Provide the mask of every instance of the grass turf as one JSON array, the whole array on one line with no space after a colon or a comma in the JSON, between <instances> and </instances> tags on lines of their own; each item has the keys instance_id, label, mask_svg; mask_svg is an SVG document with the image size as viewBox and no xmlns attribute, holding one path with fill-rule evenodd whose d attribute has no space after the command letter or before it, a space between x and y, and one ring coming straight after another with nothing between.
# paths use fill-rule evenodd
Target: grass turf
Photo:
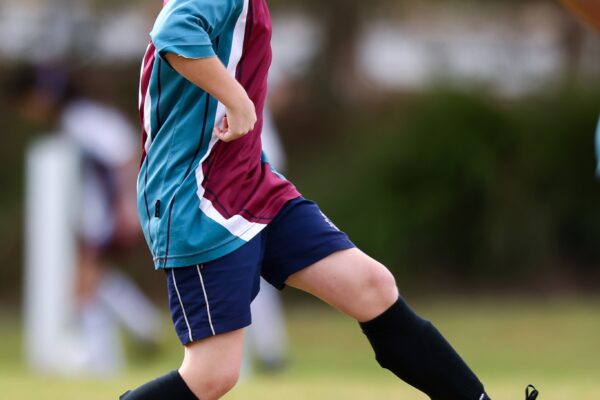
<instances>
[{"instance_id":1,"label":"grass turf","mask_svg":"<svg viewBox=\"0 0 600 400\"><path fill-rule=\"evenodd\" d=\"M477 372L494 399L524 399L523 390L526 383L534 383L541 391L540 400L596 400L600 391L600 344L600 299L557 298L546 300L507 298L457 300L445 299L417 303L415 307L422 315L433 320ZM365 341L355 323L326 308L310 304L289 309L288 318L292 353L289 368L279 376L259 376L246 379L225 398L233 400L328 399L364 400L373 399L427 399L423 395L399 382L390 373L379 370ZM178 365L182 353L169 326L165 344L153 359L134 356L127 371L117 377L101 380L86 379L68 380L34 375L28 372L22 360L20 330L17 318L1 316L0 324L0 398L24 400L37 399L86 400L117 399L120 393Z\"/></svg>"}]
</instances>

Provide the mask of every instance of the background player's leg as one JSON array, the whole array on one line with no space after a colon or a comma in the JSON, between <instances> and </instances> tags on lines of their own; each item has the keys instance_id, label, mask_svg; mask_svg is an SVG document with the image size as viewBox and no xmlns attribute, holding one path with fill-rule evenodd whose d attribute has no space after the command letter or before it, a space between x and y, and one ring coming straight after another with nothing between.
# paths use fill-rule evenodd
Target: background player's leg
<instances>
[{"instance_id":1,"label":"background player's leg","mask_svg":"<svg viewBox=\"0 0 600 400\"><path fill-rule=\"evenodd\" d=\"M244 337L244 331L240 329L235 331L217 335L186 345L184 360L180 369L157 379L123 395L120 399L127 400L162 400L166 399L193 400L197 399L206 400L215 400L220 398L230 390L238 380L241 361Z\"/></svg>"},{"instance_id":2,"label":"background player's leg","mask_svg":"<svg viewBox=\"0 0 600 400\"><path fill-rule=\"evenodd\" d=\"M105 266L102 276L97 288L97 295L100 300L110 311L114 318L124 326L136 339L148 344L156 344L161 336L161 326L160 315L158 311L152 303L140 289L133 280L117 269L113 268L109 266Z\"/></svg>"},{"instance_id":3,"label":"background player's leg","mask_svg":"<svg viewBox=\"0 0 600 400\"><path fill-rule=\"evenodd\" d=\"M283 309L281 302L279 291L261 278L259 295L255 298L251 305L253 324L247 329L246 343L246 347L251 347L251 354L259 364L263 371L268 372L276 372L281 371L284 367L287 355L287 337Z\"/></svg>"},{"instance_id":4,"label":"background player's leg","mask_svg":"<svg viewBox=\"0 0 600 400\"><path fill-rule=\"evenodd\" d=\"M382 367L387 368L403 380L419 389L435 400L483 400L488 399L479 380L433 325L416 315L399 296L394 278L390 272L381 264L355 248L337 252L305 269L293 274L287 279L286 284L300 289L312 294L359 321L375 352L376 357Z\"/></svg>"}]
</instances>

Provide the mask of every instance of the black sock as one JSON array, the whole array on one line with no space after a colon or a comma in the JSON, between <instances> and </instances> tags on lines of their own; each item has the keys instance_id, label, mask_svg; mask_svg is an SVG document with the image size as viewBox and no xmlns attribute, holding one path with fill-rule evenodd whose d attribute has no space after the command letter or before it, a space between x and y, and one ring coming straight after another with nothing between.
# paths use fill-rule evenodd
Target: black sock
<instances>
[{"instance_id":1,"label":"black sock","mask_svg":"<svg viewBox=\"0 0 600 400\"><path fill-rule=\"evenodd\" d=\"M199 400L188 387L181 376L178 371L173 371L169 373L145 384L131 391L125 393L119 398L122 400L164 400L168 399L187 400Z\"/></svg>"},{"instance_id":2,"label":"black sock","mask_svg":"<svg viewBox=\"0 0 600 400\"><path fill-rule=\"evenodd\" d=\"M381 366L388 369L401 379L425 393L433 400L475 400L490 399L485 395L483 385L451 346L431 323L421 318L400 298L396 303L381 315L373 320L360 324L363 331L369 340L375 352L376 358Z\"/></svg>"}]
</instances>

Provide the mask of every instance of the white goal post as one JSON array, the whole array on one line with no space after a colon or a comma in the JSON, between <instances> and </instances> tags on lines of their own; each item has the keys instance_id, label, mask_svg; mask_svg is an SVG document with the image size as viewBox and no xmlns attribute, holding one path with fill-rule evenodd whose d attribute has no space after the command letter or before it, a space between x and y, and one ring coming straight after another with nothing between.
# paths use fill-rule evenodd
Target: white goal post
<instances>
[{"instance_id":1,"label":"white goal post","mask_svg":"<svg viewBox=\"0 0 600 400\"><path fill-rule=\"evenodd\" d=\"M79 162L77 152L67 139L60 135L46 135L29 146L26 156L25 225L24 321L25 329L25 349L29 365L37 371L55 374L67 373L74 368L77 359L76 340L77 335L74 329L75 307L74 300L77 249L75 224L78 200Z\"/></svg>"}]
</instances>

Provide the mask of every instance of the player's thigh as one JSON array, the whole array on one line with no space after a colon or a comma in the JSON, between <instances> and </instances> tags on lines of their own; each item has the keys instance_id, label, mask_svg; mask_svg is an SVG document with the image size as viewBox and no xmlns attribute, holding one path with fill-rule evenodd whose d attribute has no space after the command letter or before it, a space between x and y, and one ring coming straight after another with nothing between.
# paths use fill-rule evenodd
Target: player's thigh
<instances>
[{"instance_id":1,"label":"player's thigh","mask_svg":"<svg viewBox=\"0 0 600 400\"><path fill-rule=\"evenodd\" d=\"M383 265L356 248L335 252L310 266L295 273L287 279L286 284L312 294L336 308L361 322L371 320L385 311L398 299L398 291L393 274Z\"/></svg>"}]
</instances>

